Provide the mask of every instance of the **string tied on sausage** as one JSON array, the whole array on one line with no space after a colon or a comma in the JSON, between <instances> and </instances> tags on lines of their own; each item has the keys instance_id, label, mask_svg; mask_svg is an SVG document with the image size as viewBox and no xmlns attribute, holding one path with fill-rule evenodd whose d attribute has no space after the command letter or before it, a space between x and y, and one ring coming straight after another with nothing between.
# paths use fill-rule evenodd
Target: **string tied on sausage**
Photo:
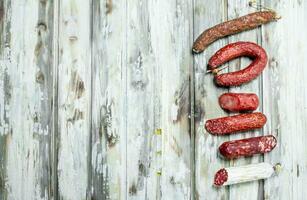
<instances>
[{"instance_id":1,"label":"string tied on sausage","mask_svg":"<svg viewBox=\"0 0 307 200\"><path fill-rule=\"evenodd\" d=\"M227 68L229 67L227 66L225 66L221 68L210 69L205 72L208 73L213 73L215 75L219 74L217 73Z\"/></svg>"},{"instance_id":2,"label":"string tied on sausage","mask_svg":"<svg viewBox=\"0 0 307 200\"><path fill-rule=\"evenodd\" d=\"M275 13L275 18L276 20L281 19L281 16L277 14L274 10L270 8L260 4L257 4L256 0L250 0L248 4L250 7L254 8L259 11L270 11Z\"/></svg>"}]
</instances>

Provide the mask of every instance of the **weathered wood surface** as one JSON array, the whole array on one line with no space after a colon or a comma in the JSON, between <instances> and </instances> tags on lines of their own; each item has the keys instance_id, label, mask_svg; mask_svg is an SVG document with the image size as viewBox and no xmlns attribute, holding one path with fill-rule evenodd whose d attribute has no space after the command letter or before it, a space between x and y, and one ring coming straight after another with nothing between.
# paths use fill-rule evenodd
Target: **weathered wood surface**
<instances>
[{"instance_id":1,"label":"weathered wood surface","mask_svg":"<svg viewBox=\"0 0 307 200\"><path fill-rule=\"evenodd\" d=\"M103 1L93 1L92 10L92 68L92 119L91 154L91 170L90 193L93 199L126 199L126 161L127 157L126 150L126 115L127 117L126 95L126 4L105 0Z\"/></svg>"},{"instance_id":2,"label":"weathered wood surface","mask_svg":"<svg viewBox=\"0 0 307 200\"><path fill-rule=\"evenodd\" d=\"M216 87L214 83L211 75L206 74L207 67L207 63L212 54L218 49L227 44L227 39L222 39L213 44L204 52L195 56L194 64L195 78L195 125L195 179L195 199L228 199L228 188L224 187L219 189L212 187L212 181L215 173L218 169L229 165L229 163L218 158L217 149L219 144L229 139L226 137L215 137L206 132L204 128L204 123L206 119L215 118L220 116L227 115L219 108L218 97L224 92L228 90ZM205 27L210 27L227 19L227 9L226 11L227 2L219 1L210 2L210 7L209 5L209 1L196 0L194 4L194 39L203 31Z\"/></svg>"},{"instance_id":3,"label":"weathered wood surface","mask_svg":"<svg viewBox=\"0 0 307 200\"><path fill-rule=\"evenodd\" d=\"M283 164L283 170L279 176L265 182L264 191L264 197L267 199L306 199L306 191L304 187L307 183L307 139L306 135L307 125L307 93L306 84L307 66L306 62L307 44L304 40L307 33L307 24L306 17L307 1L275 1L273 2L266 2L265 6L277 8L282 18L279 23L274 24L264 27L262 33L263 37L263 45L267 50L270 57L268 69L264 72L263 87L263 98L264 111L268 116L269 121L263 131L274 133L278 138L279 146L275 151L265 157L265 161L274 163L279 162Z\"/></svg>"},{"instance_id":4,"label":"weathered wood surface","mask_svg":"<svg viewBox=\"0 0 307 200\"><path fill-rule=\"evenodd\" d=\"M0 131L1 151L0 155L1 165L1 193L0 195L1 199L50 199L52 194L51 171L53 167L51 157L51 147L50 143L52 126L52 103L55 97L52 95L53 87L52 61L53 21L53 5L51 1L6 1L1 1L1 60L0 73L1 85L0 99L1 104L0 109Z\"/></svg>"},{"instance_id":5,"label":"weathered wood surface","mask_svg":"<svg viewBox=\"0 0 307 200\"><path fill-rule=\"evenodd\" d=\"M248 199L252 200L263 199L263 189L261 185L263 183L260 181L254 182L242 184L235 186L229 187L229 199L234 200L241 200ZM262 87L261 82L262 78L260 75L257 79L247 84L243 85L239 87L230 88L229 91L232 92L245 92L254 93L258 95L259 99L259 106L257 110L261 112L263 103L262 100ZM229 1L227 9L229 19L235 18L255 11L255 9L248 6L245 0L240 0L238 1ZM255 29L244 33L229 37L228 42L230 43L238 41L249 41L257 43L261 46L261 34L260 29ZM235 160L230 162L230 166L235 166L242 165L259 162L263 159L261 155L257 155L250 158L242 159ZM243 58L235 60L229 64L229 71L234 71L245 68L250 62L250 60L246 58ZM245 138L262 135L262 129L253 131L231 135L229 138L230 140L234 140L242 138ZM261 1L256 1L257 5Z\"/></svg>"},{"instance_id":6,"label":"weathered wood surface","mask_svg":"<svg viewBox=\"0 0 307 200\"><path fill-rule=\"evenodd\" d=\"M304 38L307 34L307 1L276 0L268 2L258 0L257 3L274 9L283 17L279 21L260 28L217 41L201 54L193 56L191 50L193 40L206 28L223 21L256 11L248 5L248 1L171 0L167 1L157 0L100 0L85 1L79 0L0 0L0 199L145 199L305 199L304 187L307 183L307 141L305 134L307 127L307 90L305 86L307 45ZM230 89L220 88L214 85L212 75L205 75L207 62L211 55L224 45L238 40L253 41L264 47L269 55L269 64L262 75L247 85ZM217 101L219 95L227 91L258 93L261 105L258 110L265 113L269 121L262 130L223 137L212 136L203 128L206 119L229 115L220 108ZM279 175L268 180L221 188L212 187L214 173L221 167L261 162L282 163L283 169ZM273 133L278 139L278 147L270 154L228 162L217 155L218 145L227 140L266 134ZM229 71L241 69L251 61L242 58L229 63Z\"/></svg>"},{"instance_id":7,"label":"weathered wood surface","mask_svg":"<svg viewBox=\"0 0 307 200\"><path fill-rule=\"evenodd\" d=\"M58 35L58 64L57 68L58 82L58 93L57 97L58 104L58 108L56 112L58 112L58 130L57 134L58 138L58 162L57 166L58 184L58 190L59 198L64 199L86 199L89 179L89 160L90 156L89 146L91 126L91 72L91 6L90 2L86 2L81 0L64 0L59 2Z\"/></svg>"}]
</instances>

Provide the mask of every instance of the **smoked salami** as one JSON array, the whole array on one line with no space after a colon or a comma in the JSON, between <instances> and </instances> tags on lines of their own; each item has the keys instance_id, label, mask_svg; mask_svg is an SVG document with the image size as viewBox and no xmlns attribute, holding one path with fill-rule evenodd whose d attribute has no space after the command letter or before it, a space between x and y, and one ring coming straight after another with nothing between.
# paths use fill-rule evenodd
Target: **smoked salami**
<instances>
[{"instance_id":1,"label":"smoked salami","mask_svg":"<svg viewBox=\"0 0 307 200\"><path fill-rule=\"evenodd\" d=\"M267 55L264 49L258 45L254 43L250 42L236 42L227 45L216 52L210 59L208 64L210 69L214 71L218 67L223 64L231 60L242 56L246 56L252 59L252 62L247 67L243 69L238 71L221 74L215 73L215 81L217 85L226 87L233 86L238 86L243 84L249 82L259 76L264 69L267 63Z\"/></svg>"},{"instance_id":2,"label":"smoked salami","mask_svg":"<svg viewBox=\"0 0 307 200\"><path fill-rule=\"evenodd\" d=\"M252 111L257 109L257 108L259 104L259 100L256 94L250 93L225 93L219 97L219 103L221 107L225 110L232 112Z\"/></svg>"},{"instance_id":3,"label":"smoked salami","mask_svg":"<svg viewBox=\"0 0 307 200\"><path fill-rule=\"evenodd\" d=\"M224 143L220 145L219 150L220 154L224 156L225 158L230 159L234 159L243 156L251 156L255 154L261 154L266 153L272 151L275 147L277 143L277 142L276 138L272 135L268 135L266 136L255 137L238 140L224 142Z\"/></svg>"},{"instance_id":4,"label":"smoked salami","mask_svg":"<svg viewBox=\"0 0 307 200\"><path fill-rule=\"evenodd\" d=\"M228 21L222 23L214 26L204 31L196 40L193 45L192 49L194 53L199 53L205 50L210 44L219 39L224 37L245 31L253 29L263 24L265 24L272 21L275 21L280 18L275 11L269 10L271 11L260 11L256 12Z\"/></svg>"},{"instance_id":5,"label":"smoked salami","mask_svg":"<svg viewBox=\"0 0 307 200\"><path fill-rule=\"evenodd\" d=\"M216 135L225 135L233 133L238 132L246 131L255 129L262 128L266 122L266 118L265 115L259 112L255 112L257 113L252 113L242 114L231 116L214 119L208 120L206 121L205 126L206 130L210 133Z\"/></svg>"}]
</instances>

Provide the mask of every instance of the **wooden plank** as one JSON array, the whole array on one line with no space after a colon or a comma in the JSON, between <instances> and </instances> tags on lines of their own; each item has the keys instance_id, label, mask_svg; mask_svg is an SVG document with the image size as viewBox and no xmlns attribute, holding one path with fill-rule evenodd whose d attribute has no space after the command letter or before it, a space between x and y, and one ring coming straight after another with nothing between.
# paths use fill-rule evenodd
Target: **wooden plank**
<instances>
[{"instance_id":1,"label":"wooden plank","mask_svg":"<svg viewBox=\"0 0 307 200\"><path fill-rule=\"evenodd\" d=\"M92 82L93 86L92 97L92 160L92 179L91 186L93 199L126 199L126 119L125 121L126 113L126 54L126 6L125 1L119 1L106 0L102 1L93 1L93 31L92 54L93 55L92 72L93 78Z\"/></svg>"},{"instance_id":2,"label":"wooden plank","mask_svg":"<svg viewBox=\"0 0 307 200\"><path fill-rule=\"evenodd\" d=\"M80 0L64 0L59 2L59 54L58 77L58 132L59 136L58 153L58 186L60 199L85 199L87 195L88 179L89 171L88 166L88 162L90 154L89 150L90 134L91 78L91 3Z\"/></svg>"},{"instance_id":3,"label":"wooden plank","mask_svg":"<svg viewBox=\"0 0 307 200\"><path fill-rule=\"evenodd\" d=\"M128 23L127 38L129 38L127 46L127 60L128 64L127 87L127 158L135 158L127 160L127 168L128 198L135 199L170 199L175 198L186 199L190 198L190 144L188 112L189 108L189 93L188 68L191 61L189 50L190 43L189 34L189 21L192 16L189 12L189 5L185 2L128 1ZM160 128L162 135L153 135Z\"/></svg>"},{"instance_id":4,"label":"wooden plank","mask_svg":"<svg viewBox=\"0 0 307 200\"><path fill-rule=\"evenodd\" d=\"M278 176L265 181L265 199L306 199L305 187L307 183L307 177L306 173L307 163L307 156L306 158L307 146L306 132L307 126L307 100L306 79L307 47L304 40L307 33L307 24L306 17L307 1L293 1L279 0L281 1L264 2L265 6L275 9L282 18L276 23L268 25L263 28L263 44L269 55L269 64L264 74L264 78L263 82L264 86L264 110L267 114L268 122L265 128L265 132L273 133L278 139L278 145L276 149L265 157L265 161L275 164L280 162L284 168Z\"/></svg>"},{"instance_id":5,"label":"wooden plank","mask_svg":"<svg viewBox=\"0 0 307 200\"><path fill-rule=\"evenodd\" d=\"M6 168L7 158L7 145L8 133L9 131L8 126L10 122L8 117L8 113L6 111L6 106L8 106L10 102L11 92L11 86L10 77L8 73L9 62L8 64L7 60L9 49L4 45L10 43L10 31L9 29L10 21L8 13L10 12L10 3L1 0L0 5L0 41L1 39L0 46L0 60L1 58L0 65L0 199L7 199L7 191L6 184L7 172Z\"/></svg>"},{"instance_id":6,"label":"wooden plank","mask_svg":"<svg viewBox=\"0 0 307 200\"><path fill-rule=\"evenodd\" d=\"M217 152L218 145L227 140L228 137L219 137L211 135L205 130L204 125L206 120L222 116L227 115L218 105L218 98L223 92L227 92L227 89L216 87L213 81L213 76L210 74L206 74L208 59L220 48L226 44L226 40L222 39L212 44L202 53L195 56L194 64L195 78L195 132L195 137L196 159L195 163L196 187L195 199L228 199L228 188L225 187L217 189L213 186L213 179L215 172L221 168L228 166L228 162L225 161L218 156ZM194 0L194 40L204 30L227 19L227 2L221 0L219 1L212 1Z\"/></svg>"},{"instance_id":7,"label":"wooden plank","mask_svg":"<svg viewBox=\"0 0 307 200\"><path fill-rule=\"evenodd\" d=\"M53 95L52 93L53 98L52 107L53 107L52 116L52 127L51 134L52 132L51 143L51 151L52 161L50 165L52 169L52 175L51 179L52 183L52 189L53 199L58 199L58 147L59 141L58 114L58 92L59 94L58 80L59 74L58 76L59 54L59 23L60 25L59 16L59 6L60 2L58 1L54 1L53 4L53 14L54 12L53 19L53 70L52 75L53 73Z\"/></svg>"},{"instance_id":8,"label":"wooden plank","mask_svg":"<svg viewBox=\"0 0 307 200\"><path fill-rule=\"evenodd\" d=\"M305 88L306 58L307 49L303 39L307 32L306 14L307 2L281 0L265 2L265 6L276 9L283 18L279 22L267 25L260 29L247 32L215 42L203 53L194 57L195 102L189 102L190 96L189 68L192 64L190 52L192 31L195 39L203 29L230 18L234 18L256 10L248 7L247 1L204 1L200 0L188 1L142 1L138 0L119 2L109 0L86 2L80 0L48 1L11 1L5 0L0 2L0 199L56 199L56 179L59 178L59 199L193 199L193 147L188 116L190 104L195 104L196 155L195 168L195 199L304 199L305 194L307 158L307 140L303 132L307 129L307 92ZM229 89L233 92L256 92L261 100L259 111L263 111L269 119L263 130L250 132L229 137L214 137L204 130L204 120L228 115L220 109L217 100L219 95L229 90L214 86L211 75L205 75L207 61L215 51L229 42L234 42L240 40L253 41L263 45L269 56L269 64L261 77L245 86ZM271 133L278 137L278 147L264 157L265 161L274 164L280 161L284 169L278 176L265 181L263 195L263 182L255 182L217 189L212 186L214 173L220 168L230 165L240 165L262 161L262 155L230 162L222 160L217 154L218 145L229 139L233 139ZM248 62L245 58L230 63L231 71L245 67ZM54 34L53 23L57 29L57 22L60 29ZM59 45L59 56L55 51ZM59 7L53 8L58 1Z\"/></svg>"},{"instance_id":9,"label":"wooden plank","mask_svg":"<svg viewBox=\"0 0 307 200\"><path fill-rule=\"evenodd\" d=\"M1 1L1 47L0 82L1 89L0 94L1 104L0 108L1 166L1 190L0 199L50 199L52 194L51 187L51 169L50 165L51 161L50 150L52 103L52 64L53 4L49 1Z\"/></svg>"},{"instance_id":10,"label":"wooden plank","mask_svg":"<svg viewBox=\"0 0 307 200\"><path fill-rule=\"evenodd\" d=\"M261 181L241 184L229 187L229 199L239 200L240 199L263 199L263 186ZM254 93L258 95L260 102L259 106L257 111L262 111L262 83L262 77L260 76L254 80L250 82L239 87L231 87L229 91L231 92L250 93ZM249 6L248 1L244 0L238 1L228 1L228 19L233 19L246 14L257 11L256 9ZM250 31L245 32L229 37L228 41L231 43L239 41L248 41L257 43L261 46L261 38L260 29L255 29ZM252 163L256 163L260 162L264 158L260 155L256 155L249 158L241 158L230 162L230 166L239 166L248 164ZM229 71L236 71L245 68L251 61L249 59L242 57L244 58L236 59L229 63ZM251 137L258 136L262 134L262 130L257 130L231 135L229 139L233 140Z\"/></svg>"},{"instance_id":11,"label":"wooden plank","mask_svg":"<svg viewBox=\"0 0 307 200\"><path fill-rule=\"evenodd\" d=\"M155 184L152 185L147 183L148 174L151 169L149 154L151 154L150 144L154 131L154 86L155 82L154 77L154 71L155 67L153 58L151 54L150 37L150 26L148 16L149 9L147 1L132 0L127 2L127 72L127 111L126 116L127 152L127 161L126 165L127 175L127 199L145 199L149 198L147 195L148 190L155 189Z\"/></svg>"},{"instance_id":12,"label":"wooden plank","mask_svg":"<svg viewBox=\"0 0 307 200\"><path fill-rule=\"evenodd\" d=\"M7 73L8 65L3 61L7 58L8 49L5 49L5 44L10 39L7 37L9 33L8 25L9 25L8 15L10 4L7 2L1 1L0 4L0 60L1 58L0 67L0 199L7 199L6 179L7 174L6 170L7 156L7 140L8 126L9 122L5 108L9 104L10 96L10 88L11 84L9 80L9 74Z\"/></svg>"},{"instance_id":13,"label":"wooden plank","mask_svg":"<svg viewBox=\"0 0 307 200\"><path fill-rule=\"evenodd\" d=\"M190 106L190 92L189 71L192 66L192 57L190 48L192 45L192 23L193 15L192 1L178 1L174 0L168 1L149 1L150 43L154 65L149 67L154 67L154 73L155 97L159 104L154 104L155 120L155 128L161 128L162 152L162 157L156 157L157 161L162 158L161 168L161 178L160 187L161 199L191 199L191 180L192 172L191 165L194 159L190 157L191 149L191 141L189 116ZM150 176L157 175L152 170ZM148 195L148 198L155 199L154 196ZM146 187L150 187L151 182L148 182Z\"/></svg>"}]
</instances>

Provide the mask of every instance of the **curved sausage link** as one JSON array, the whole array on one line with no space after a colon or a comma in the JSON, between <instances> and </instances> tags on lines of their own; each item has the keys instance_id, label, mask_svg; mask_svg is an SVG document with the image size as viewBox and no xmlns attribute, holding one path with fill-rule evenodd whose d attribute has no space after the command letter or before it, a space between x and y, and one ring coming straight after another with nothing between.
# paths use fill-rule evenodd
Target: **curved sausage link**
<instances>
[{"instance_id":1,"label":"curved sausage link","mask_svg":"<svg viewBox=\"0 0 307 200\"><path fill-rule=\"evenodd\" d=\"M214 119L208 120L206 121L205 126L206 130L210 133L216 135L225 135L237 132L241 132L255 129L262 128L266 122L266 120L267 120L265 115L259 112L242 114L231 116Z\"/></svg>"},{"instance_id":2,"label":"curved sausage link","mask_svg":"<svg viewBox=\"0 0 307 200\"><path fill-rule=\"evenodd\" d=\"M256 110L259 104L259 100L256 94L250 93L223 93L219 98L219 103L221 107L225 110L233 112L250 111Z\"/></svg>"},{"instance_id":3,"label":"curved sausage link","mask_svg":"<svg viewBox=\"0 0 307 200\"><path fill-rule=\"evenodd\" d=\"M258 45L254 43L250 42L238 42L229 44L222 48L213 55L210 59L208 64L211 69L214 69L223 64L233 59L238 57L245 56L249 57L254 61L245 68L239 71L222 74L215 74L215 80L218 85L223 86L238 86L244 83L246 83L256 78L264 69L267 63L267 55L264 49Z\"/></svg>"},{"instance_id":4,"label":"curved sausage link","mask_svg":"<svg viewBox=\"0 0 307 200\"><path fill-rule=\"evenodd\" d=\"M272 135L268 135L266 136L254 137L245 139L230 141L224 142L224 143L220 145L219 150L220 154L224 156L224 157L228 159L232 159L237 158L243 156L251 156L255 154L263 154L272 151L275 147L277 143L277 142L276 138Z\"/></svg>"},{"instance_id":5,"label":"curved sausage link","mask_svg":"<svg viewBox=\"0 0 307 200\"><path fill-rule=\"evenodd\" d=\"M210 44L219 39L224 37L245 31L253 29L263 24L265 24L269 22L274 21L280 18L274 11L258 11L260 12L256 12L228 21L227 21L212 27L204 31L196 40L193 45L193 49L192 49L194 53L199 53L205 50Z\"/></svg>"}]
</instances>

